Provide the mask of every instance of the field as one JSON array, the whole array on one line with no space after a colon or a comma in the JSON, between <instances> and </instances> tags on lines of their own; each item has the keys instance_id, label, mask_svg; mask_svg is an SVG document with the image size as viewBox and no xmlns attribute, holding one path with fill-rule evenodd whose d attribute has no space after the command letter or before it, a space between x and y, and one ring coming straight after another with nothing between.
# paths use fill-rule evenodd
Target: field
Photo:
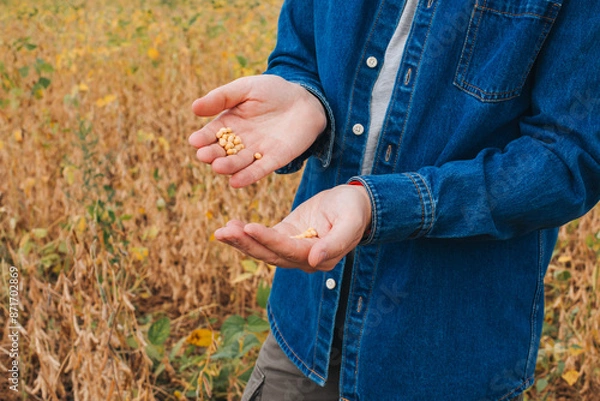
<instances>
[{"instance_id":1,"label":"field","mask_svg":"<svg viewBox=\"0 0 600 401\"><path fill-rule=\"evenodd\" d=\"M263 311L274 267L248 259L213 240L212 232L231 218L274 224L288 212L299 175L270 177L243 190L229 189L226 178L213 175L209 168L197 162L186 137L207 122L191 114L191 101L212 88L241 76L261 73L275 40L276 20L282 0L171 0L25 1L0 0L0 330L0 398L11 400L238 400L267 327ZM600 390L600 211L598 207L584 217L563 227L547 279L546 323L540 347L537 383L527 394L529 400L594 400ZM18 380L17 391L10 390L11 378Z\"/></svg>"}]
</instances>

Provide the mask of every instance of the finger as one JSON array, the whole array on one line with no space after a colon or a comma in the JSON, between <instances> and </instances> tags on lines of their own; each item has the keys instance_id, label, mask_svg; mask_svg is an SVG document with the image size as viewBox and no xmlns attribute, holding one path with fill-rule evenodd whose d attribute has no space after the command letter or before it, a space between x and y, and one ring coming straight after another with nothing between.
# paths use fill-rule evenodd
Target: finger
<instances>
[{"instance_id":1,"label":"finger","mask_svg":"<svg viewBox=\"0 0 600 401\"><path fill-rule=\"evenodd\" d=\"M241 78L225 85L214 89L204 96L194 101L192 105L192 109L195 114L199 116L212 116L220 113L225 110L229 109L247 100L250 89L246 79Z\"/></svg>"},{"instance_id":2,"label":"finger","mask_svg":"<svg viewBox=\"0 0 600 401\"><path fill-rule=\"evenodd\" d=\"M210 164L214 162L217 158L221 158L226 156L226 152L224 151L222 147L217 144L212 145L199 148L196 153L196 156L199 161Z\"/></svg>"},{"instance_id":3,"label":"finger","mask_svg":"<svg viewBox=\"0 0 600 401\"><path fill-rule=\"evenodd\" d=\"M214 234L216 239L227 244L256 259L261 260L274 265L285 265L281 259L273 252L269 250L244 232L244 224L239 221L229 221L226 226L216 230ZM292 268L296 266L288 266Z\"/></svg>"},{"instance_id":4,"label":"finger","mask_svg":"<svg viewBox=\"0 0 600 401\"><path fill-rule=\"evenodd\" d=\"M268 228L259 224L251 223L244 227L245 232L268 250L276 254L281 259L296 266L308 267L307 259L311 246L315 241L299 241L292 238L287 234L282 233L272 228Z\"/></svg>"},{"instance_id":5,"label":"finger","mask_svg":"<svg viewBox=\"0 0 600 401\"><path fill-rule=\"evenodd\" d=\"M189 144L197 148L200 148L218 142L216 135L219 130L225 127L224 123L223 123L219 117L206 125L199 130L191 134L188 140Z\"/></svg>"},{"instance_id":6,"label":"finger","mask_svg":"<svg viewBox=\"0 0 600 401\"><path fill-rule=\"evenodd\" d=\"M254 161L254 157L252 152L246 149L241 149L237 154L224 157L214 160L212 167L215 172L219 174L231 175L251 165ZM222 155L226 154L223 150Z\"/></svg>"},{"instance_id":7,"label":"finger","mask_svg":"<svg viewBox=\"0 0 600 401\"><path fill-rule=\"evenodd\" d=\"M250 150L250 152L252 159L252 163L245 168L241 169L233 174L229 181L230 185L235 188L241 188L256 182L283 166L279 165L273 157L265 156L261 157L259 160L255 160L254 155Z\"/></svg>"},{"instance_id":8,"label":"finger","mask_svg":"<svg viewBox=\"0 0 600 401\"><path fill-rule=\"evenodd\" d=\"M342 221L337 224L333 224L330 231L318 241L315 244L311 249L307 259L309 264L316 268L331 268L357 245L362 237L362 233L357 225L349 222Z\"/></svg>"}]
</instances>

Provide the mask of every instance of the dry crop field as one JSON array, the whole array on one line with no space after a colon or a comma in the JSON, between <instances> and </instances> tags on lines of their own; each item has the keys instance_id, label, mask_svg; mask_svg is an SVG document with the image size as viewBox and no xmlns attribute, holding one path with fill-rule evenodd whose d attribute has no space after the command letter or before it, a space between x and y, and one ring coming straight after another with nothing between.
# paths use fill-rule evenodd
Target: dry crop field
<instances>
[{"instance_id":1,"label":"dry crop field","mask_svg":"<svg viewBox=\"0 0 600 401\"><path fill-rule=\"evenodd\" d=\"M0 0L0 389L1 400L141 400L237 400L267 329L263 310L274 268L242 256L216 242L211 233L232 217L272 224L287 214L299 175L270 177L244 190L229 189L227 181L196 161L186 137L206 121L193 117L190 107L196 96L240 76L260 73L275 39L275 24L281 0L93 0ZM547 278L546 324L541 342L536 386L526 394L530 400L593 400L600 390L600 209L596 209L583 218L564 227Z\"/></svg>"}]
</instances>

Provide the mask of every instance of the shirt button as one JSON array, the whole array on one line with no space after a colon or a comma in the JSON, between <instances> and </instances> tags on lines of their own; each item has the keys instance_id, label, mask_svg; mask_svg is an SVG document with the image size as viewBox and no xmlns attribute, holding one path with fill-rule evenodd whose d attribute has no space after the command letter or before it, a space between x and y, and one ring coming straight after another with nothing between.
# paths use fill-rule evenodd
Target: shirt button
<instances>
[{"instance_id":1,"label":"shirt button","mask_svg":"<svg viewBox=\"0 0 600 401\"><path fill-rule=\"evenodd\" d=\"M329 290L333 290L336 286L336 281L332 278L330 278L326 280L326 286Z\"/></svg>"},{"instance_id":2,"label":"shirt button","mask_svg":"<svg viewBox=\"0 0 600 401\"><path fill-rule=\"evenodd\" d=\"M353 133L358 136L363 134L364 133L364 129L363 125L359 124L355 124L352 129Z\"/></svg>"},{"instance_id":3,"label":"shirt button","mask_svg":"<svg viewBox=\"0 0 600 401\"><path fill-rule=\"evenodd\" d=\"M373 56L371 56L367 58L366 62L367 66L371 68L375 68L377 66L378 62L377 58Z\"/></svg>"}]
</instances>

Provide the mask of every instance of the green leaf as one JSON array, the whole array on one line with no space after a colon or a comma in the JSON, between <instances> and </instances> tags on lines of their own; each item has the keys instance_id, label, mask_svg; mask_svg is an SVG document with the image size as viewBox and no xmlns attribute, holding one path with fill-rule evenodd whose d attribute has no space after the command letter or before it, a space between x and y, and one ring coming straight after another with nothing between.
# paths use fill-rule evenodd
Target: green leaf
<instances>
[{"instance_id":1,"label":"green leaf","mask_svg":"<svg viewBox=\"0 0 600 401\"><path fill-rule=\"evenodd\" d=\"M572 276L569 270L559 270L553 273L554 279L555 279L559 281L566 281L570 280Z\"/></svg>"},{"instance_id":2,"label":"green leaf","mask_svg":"<svg viewBox=\"0 0 600 401\"><path fill-rule=\"evenodd\" d=\"M44 77L40 77L38 80L37 84L38 84L45 89L47 89L51 83L50 79Z\"/></svg>"},{"instance_id":3,"label":"green leaf","mask_svg":"<svg viewBox=\"0 0 600 401\"><path fill-rule=\"evenodd\" d=\"M168 188L167 191L167 193L170 198L174 198L176 195L176 193L177 187L175 183L171 183Z\"/></svg>"},{"instance_id":4,"label":"green leaf","mask_svg":"<svg viewBox=\"0 0 600 401\"><path fill-rule=\"evenodd\" d=\"M226 345L219 348L218 352L215 353L210 356L210 360L229 359L234 359L240 357L239 344L236 340L235 342Z\"/></svg>"},{"instance_id":5,"label":"green leaf","mask_svg":"<svg viewBox=\"0 0 600 401\"><path fill-rule=\"evenodd\" d=\"M240 352L240 357L244 356L245 355L250 351L253 349L261 346L260 342L256 336L252 334L247 334L244 338L243 346L241 351Z\"/></svg>"},{"instance_id":6,"label":"green leaf","mask_svg":"<svg viewBox=\"0 0 600 401\"><path fill-rule=\"evenodd\" d=\"M170 321L168 317L163 317L154 322L151 326L148 332L148 338L151 343L155 345L163 345L168 338L170 334Z\"/></svg>"},{"instance_id":7,"label":"green leaf","mask_svg":"<svg viewBox=\"0 0 600 401\"><path fill-rule=\"evenodd\" d=\"M145 349L147 354L152 360L157 361L161 361L163 356L164 350L163 346L159 346L152 344L148 344Z\"/></svg>"},{"instance_id":8,"label":"green leaf","mask_svg":"<svg viewBox=\"0 0 600 401\"><path fill-rule=\"evenodd\" d=\"M256 295L256 301L259 307L263 308L264 309L266 308L271 289L268 283L263 280L260 280L257 290Z\"/></svg>"},{"instance_id":9,"label":"green leaf","mask_svg":"<svg viewBox=\"0 0 600 401\"><path fill-rule=\"evenodd\" d=\"M18 69L20 75L24 78L29 74L29 66L25 66L23 67Z\"/></svg>"},{"instance_id":10,"label":"green leaf","mask_svg":"<svg viewBox=\"0 0 600 401\"><path fill-rule=\"evenodd\" d=\"M169 360L172 361L179 353L184 343L185 343L187 338L185 337L183 337L177 342L171 351L169 355Z\"/></svg>"},{"instance_id":11,"label":"green leaf","mask_svg":"<svg viewBox=\"0 0 600 401\"><path fill-rule=\"evenodd\" d=\"M259 333L268 331L270 327L269 322L255 315L252 315L248 317L247 322L247 330L254 333Z\"/></svg>"},{"instance_id":12,"label":"green leaf","mask_svg":"<svg viewBox=\"0 0 600 401\"><path fill-rule=\"evenodd\" d=\"M237 60L241 67L244 68L246 67L248 63L246 58L245 57L240 55L236 55Z\"/></svg>"},{"instance_id":13,"label":"green leaf","mask_svg":"<svg viewBox=\"0 0 600 401\"><path fill-rule=\"evenodd\" d=\"M136 338L132 335L129 335L126 340L126 344L131 348L135 350L139 349L139 345Z\"/></svg>"},{"instance_id":14,"label":"green leaf","mask_svg":"<svg viewBox=\"0 0 600 401\"><path fill-rule=\"evenodd\" d=\"M224 343L228 344L232 342L232 340L236 339L242 334L244 330L245 321L242 316L236 315L232 315L226 319L223 323L221 327L221 334L223 335Z\"/></svg>"},{"instance_id":15,"label":"green leaf","mask_svg":"<svg viewBox=\"0 0 600 401\"><path fill-rule=\"evenodd\" d=\"M44 72L46 73L50 73L54 72L54 68L48 63L43 60L38 58L34 66L39 75L40 74Z\"/></svg>"},{"instance_id":16,"label":"green leaf","mask_svg":"<svg viewBox=\"0 0 600 401\"><path fill-rule=\"evenodd\" d=\"M541 392L546 388L548 384L548 380L544 378L543 378L536 381L536 388L537 392Z\"/></svg>"}]
</instances>

